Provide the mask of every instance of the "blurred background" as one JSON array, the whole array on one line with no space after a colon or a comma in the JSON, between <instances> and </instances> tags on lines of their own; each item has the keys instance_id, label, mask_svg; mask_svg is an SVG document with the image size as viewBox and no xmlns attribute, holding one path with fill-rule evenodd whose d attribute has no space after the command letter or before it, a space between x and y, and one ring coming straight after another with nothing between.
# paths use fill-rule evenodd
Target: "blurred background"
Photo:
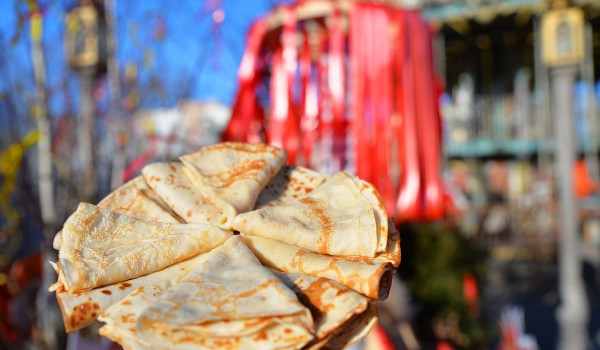
<instances>
[{"instance_id":1,"label":"blurred background","mask_svg":"<svg viewBox=\"0 0 600 350\"><path fill-rule=\"evenodd\" d=\"M600 76L600 2L592 0L471 0L309 1L155 0L2 0L0 12L0 349L117 349L115 345L97 337L94 327L66 336L53 294L45 292L57 277L47 261L57 259L51 240L80 201L95 203L136 174L149 162L176 160L179 155L224 140L267 142L287 149L291 162L328 173L346 169L376 184L402 236L402 262L390 298L380 306L380 325L358 349L600 349Z\"/></svg>"}]
</instances>

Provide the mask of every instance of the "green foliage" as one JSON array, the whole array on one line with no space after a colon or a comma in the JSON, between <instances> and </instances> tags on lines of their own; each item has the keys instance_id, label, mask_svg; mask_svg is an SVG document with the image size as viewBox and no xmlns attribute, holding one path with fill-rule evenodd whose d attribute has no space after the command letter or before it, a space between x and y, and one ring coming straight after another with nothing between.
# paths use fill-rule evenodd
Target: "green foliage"
<instances>
[{"instance_id":1,"label":"green foliage","mask_svg":"<svg viewBox=\"0 0 600 350\"><path fill-rule=\"evenodd\" d=\"M470 307L464 296L463 287L463 277L467 274L475 275L481 296L481 283L483 275L484 257L465 237L455 230L439 224L423 224L406 227L401 227L402 247L403 260L399 269L400 276L407 284L419 312L417 316L417 328L421 338L428 338L433 341L440 337L433 328L436 323L458 317L458 328L456 334L448 336L457 346L467 348L479 348L485 340L484 328L483 323L476 308Z\"/></svg>"}]
</instances>

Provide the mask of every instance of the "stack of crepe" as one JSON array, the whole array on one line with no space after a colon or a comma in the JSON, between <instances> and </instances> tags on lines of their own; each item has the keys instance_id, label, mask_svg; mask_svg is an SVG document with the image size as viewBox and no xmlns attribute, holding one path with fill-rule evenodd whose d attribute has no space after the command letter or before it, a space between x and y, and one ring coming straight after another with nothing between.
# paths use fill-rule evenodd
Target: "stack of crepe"
<instances>
[{"instance_id":1,"label":"stack of crepe","mask_svg":"<svg viewBox=\"0 0 600 350\"><path fill-rule=\"evenodd\" d=\"M286 165L286 153L280 149L262 144L224 143L207 147L180 158L182 163L157 163L146 166L141 175L116 190L97 205L81 203L55 238L54 245L59 252L59 260L54 264L59 280L52 286L61 307L67 332L76 331L98 320L105 323L99 332L128 349L341 349L361 339L370 331L377 319L375 302L387 297L394 271L400 261L399 234L388 220L381 198L372 185L343 172L327 177L302 167Z\"/></svg>"}]
</instances>

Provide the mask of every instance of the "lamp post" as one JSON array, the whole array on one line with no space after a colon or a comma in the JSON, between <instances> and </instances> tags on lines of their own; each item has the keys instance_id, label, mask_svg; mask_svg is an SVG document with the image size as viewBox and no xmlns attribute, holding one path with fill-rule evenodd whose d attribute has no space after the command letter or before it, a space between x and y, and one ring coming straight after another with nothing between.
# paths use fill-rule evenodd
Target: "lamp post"
<instances>
[{"instance_id":1,"label":"lamp post","mask_svg":"<svg viewBox=\"0 0 600 350\"><path fill-rule=\"evenodd\" d=\"M587 349L587 325L589 318L589 307L582 279L580 248L580 241L573 188L572 171L575 155L573 136L572 87L577 70L575 66L552 68L552 87L554 118L557 143L556 162L559 190L560 227L559 260L559 287L561 303L557 311L557 318L560 328L559 349Z\"/></svg>"},{"instance_id":2,"label":"lamp post","mask_svg":"<svg viewBox=\"0 0 600 350\"><path fill-rule=\"evenodd\" d=\"M583 59L583 14L580 9L567 7L563 1L555 1L552 9L542 16L542 43L544 63L551 68L552 107L556 141L556 172L558 177L560 236L558 252L559 256L559 287L561 302L556 314L560 329L558 349L586 350L588 344L587 325L589 318L589 307L582 279L580 244L575 200L573 189L572 169L575 159L572 86L577 72L577 64Z\"/></svg>"}]
</instances>

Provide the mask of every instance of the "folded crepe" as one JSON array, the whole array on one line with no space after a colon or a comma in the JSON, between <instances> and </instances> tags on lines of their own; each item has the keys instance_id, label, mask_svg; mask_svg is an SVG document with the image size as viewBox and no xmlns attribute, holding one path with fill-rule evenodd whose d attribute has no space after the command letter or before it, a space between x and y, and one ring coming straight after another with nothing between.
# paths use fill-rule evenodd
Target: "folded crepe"
<instances>
[{"instance_id":1,"label":"folded crepe","mask_svg":"<svg viewBox=\"0 0 600 350\"><path fill-rule=\"evenodd\" d=\"M185 155L180 158L184 164L186 172L203 196L224 212L219 218L218 225L224 228L230 228L233 218L238 214L252 210L260 193L265 186L279 171L286 161L287 157L285 151L274 147L262 144L250 144L230 142L205 147L193 154Z\"/></svg>"},{"instance_id":2,"label":"folded crepe","mask_svg":"<svg viewBox=\"0 0 600 350\"><path fill-rule=\"evenodd\" d=\"M138 219L154 222L179 223L186 222L171 210L161 198L144 180L142 176L138 176L124 184L106 197L98 204L100 208L131 216Z\"/></svg>"},{"instance_id":3,"label":"folded crepe","mask_svg":"<svg viewBox=\"0 0 600 350\"><path fill-rule=\"evenodd\" d=\"M191 181L184 173L182 163L171 162L173 163L155 163L145 166L142 170L143 177L148 184L170 208L188 223L205 223L216 224L222 212L222 211L204 197Z\"/></svg>"},{"instance_id":4,"label":"folded crepe","mask_svg":"<svg viewBox=\"0 0 600 350\"><path fill-rule=\"evenodd\" d=\"M304 196L315 189L325 181L325 177L317 172L301 166L295 166L285 165L269 183L265 187L260 194L256 202L254 209L259 209L265 206L274 206L296 200Z\"/></svg>"},{"instance_id":5,"label":"folded crepe","mask_svg":"<svg viewBox=\"0 0 600 350\"><path fill-rule=\"evenodd\" d=\"M62 312L65 328L67 332L74 332L95 322L98 316L111 306L124 298L140 287L146 287L155 286L161 288L167 288L200 263L205 260L206 254L201 254L194 257L170 266L162 270L139 277L125 281L89 290L72 293L68 293L60 281L55 284L50 290L56 291L56 297L58 301Z\"/></svg>"},{"instance_id":6,"label":"folded crepe","mask_svg":"<svg viewBox=\"0 0 600 350\"><path fill-rule=\"evenodd\" d=\"M343 349L357 342L367 336L377 322L377 305L373 302L369 302L368 306L366 311L357 315L351 319L341 327L320 341L312 343L306 348L311 350L320 349L329 349L327 350Z\"/></svg>"},{"instance_id":7,"label":"folded crepe","mask_svg":"<svg viewBox=\"0 0 600 350\"><path fill-rule=\"evenodd\" d=\"M141 176L138 176L124 184L106 197L98 204L98 207L108 210L127 215L143 220L152 222L181 223L185 222L167 206L155 192L149 187ZM62 242L62 234L59 230L54 239L53 244L54 249L60 250Z\"/></svg>"},{"instance_id":8,"label":"folded crepe","mask_svg":"<svg viewBox=\"0 0 600 350\"><path fill-rule=\"evenodd\" d=\"M272 239L291 244L318 253L343 256L350 255L356 256L375 257L376 253L385 251L387 240L387 219L385 209L382 203L377 202L377 192L367 183L344 172L340 172L330 177L320 186L300 199L276 206L263 208L238 215L233 222L233 228L242 233Z\"/></svg>"},{"instance_id":9,"label":"folded crepe","mask_svg":"<svg viewBox=\"0 0 600 350\"><path fill-rule=\"evenodd\" d=\"M393 265L388 262L373 264L346 260L339 257L325 255L309 251L296 246L261 237L242 235L243 240L260 261L264 265L279 271L300 273L315 276L328 278L352 289L370 298L384 300L388 295L394 271Z\"/></svg>"},{"instance_id":10,"label":"folded crepe","mask_svg":"<svg viewBox=\"0 0 600 350\"><path fill-rule=\"evenodd\" d=\"M141 287L127 297L104 312L98 319L107 324L100 329L100 334L118 342L129 349L299 349L312 340L314 327L310 311L299 302L295 294L257 260L238 236L234 236L221 246L206 254L206 260L168 288L154 286L150 288Z\"/></svg>"},{"instance_id":11,"label":"folded crepe","mask_svg":"<svg viewBox=\"0 0 600 350\"><path fill-rule=\"evenodd\" d=\"M369 257L357 256L349 256L339 257L347 260L366 263L371 264L377 264L389 262L396 268L398 267L401 261L400 235L396 228L394 224L393 219L389 218L388 221L388 230L386 250L384 252L378 253L373 258Z\"/></svg>"},{"instance_id":12,"label":"folded crepe","mask_svg":"<svg viewBox=\"0 0 600 350\"><path fill-rule=\"evenodd\" d=\"M215 226L200 224L155 223L139 220L129 216L105 210L91 204L81 203L76 211L66 221L62 231L62 239L57 266L59 278L66 291L73 292L108 285L151 273L201 253L209 251L225 242L232 234Z\"/></svg>"},{"instance_id":13,"label":"folded crepe","mask_svg":"<svg viewBox=\"0 0 600 350\"><path fill-rule=\"evenodd\" d=\"M315 325L315 338L306 348L317 349L324 347L328 349L340 349L361 339L356 336L346 342L342 342L343 346L331 347L331 339L334 334L340 335L344 330L348 330L348 326L357 323L366 328L359 333L357 327L351 327L356 335L361 334L366 335L375 323L377 315L368 298L332 280L325 278L296 273L285 273L273 270L274 274L296 293L301 303L310 309ZM365 319L366 317L373 322L366 323L356 321Z\"/></svg>"}]
</instances>

